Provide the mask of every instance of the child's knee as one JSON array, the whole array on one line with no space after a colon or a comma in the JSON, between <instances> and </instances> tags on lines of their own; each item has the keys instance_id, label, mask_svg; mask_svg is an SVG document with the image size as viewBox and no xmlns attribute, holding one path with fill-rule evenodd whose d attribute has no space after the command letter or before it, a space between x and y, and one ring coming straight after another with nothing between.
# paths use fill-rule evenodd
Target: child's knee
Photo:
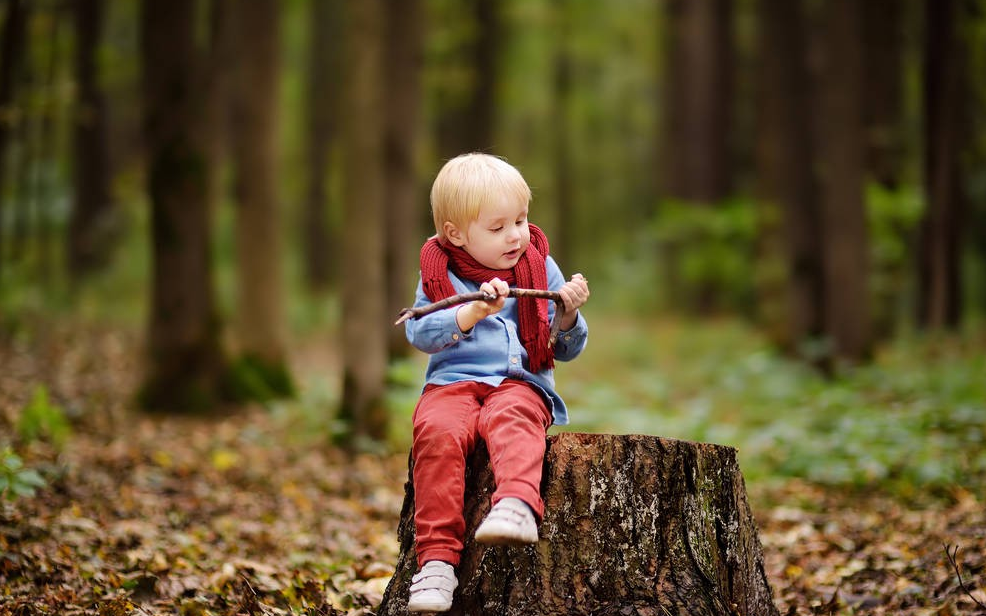
<instances>
[{"instance_id":1,"label":"child's knee","mask_svg":"<svg viewBox=\"0 0 986 616\"><path fill-rule=\"evenodd\" d=\"M451 425L445 424L438 418L424 421L414 427L412 450L416 458L420 455L444 456L459 454L464 459L474 446L476 437L473 431L464 426Z\"/></svg>"}]
</instances>

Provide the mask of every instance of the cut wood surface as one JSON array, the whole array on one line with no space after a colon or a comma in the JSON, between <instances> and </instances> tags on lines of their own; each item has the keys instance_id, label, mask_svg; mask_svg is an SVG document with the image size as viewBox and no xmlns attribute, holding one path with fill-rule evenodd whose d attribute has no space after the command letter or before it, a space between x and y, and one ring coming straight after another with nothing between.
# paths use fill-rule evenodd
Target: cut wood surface
<instances>
[{"instance_id":1,"label":"cut wood surface","mask_svg":"<svg viewBox=\"0 0 986 616\"><path fill-rule=\"evenodd\" d=\"M465 506L467 536L458 571L459 584L450 615L640 615L777 616L765 574L761 545L733 448L650 436L564 433L548 437L541 490L546 508L538 544L524 547L485 546L472 540L472 533L489 510L494 484L485 447L481 445L468 461ZM378 612L379 616L405 614L410 580L417 568L414 546L413 485L408 481L398 532L401 549L397 567Z\"/></svg>"}]
</instances>

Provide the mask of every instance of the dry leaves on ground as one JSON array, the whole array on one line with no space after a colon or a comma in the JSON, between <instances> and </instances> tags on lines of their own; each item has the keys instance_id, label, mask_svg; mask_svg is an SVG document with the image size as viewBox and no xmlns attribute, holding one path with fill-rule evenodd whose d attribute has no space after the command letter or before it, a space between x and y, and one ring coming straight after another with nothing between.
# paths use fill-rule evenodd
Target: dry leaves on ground
<instances>
[{"instance_id":1,"label":"dry leaves on ground","mask_svg":"<svg viewBox=\"0 0 986 616\"><path fill-rule=\"evenodd\" d=\"M133 380L133 341L115 332L54 332L33 348L0 348L0 428L9 429L35 383L45 383L73 421L74 432L60 452L41 440L19 450L26 462L44 473L49 485L36 496L0 505L0 613L21 616L159 614L203 615L264 614L370 615L382 596L397 557L396 534L407 471L406 453L349 457L322 441L296 438L295 431L267 411L255 407L211 420L139 415L128 402ZM949 501L931 500L921 505L791 481L769 488L750 486L764 548L767 573L780 614L890 614L920 616L986 613L975 602L986 603L986 515L982 501L958 489ZM963 590L946 556L945 545L957 546L956 562L967 584Z\"/></svg>"}]
</instances>

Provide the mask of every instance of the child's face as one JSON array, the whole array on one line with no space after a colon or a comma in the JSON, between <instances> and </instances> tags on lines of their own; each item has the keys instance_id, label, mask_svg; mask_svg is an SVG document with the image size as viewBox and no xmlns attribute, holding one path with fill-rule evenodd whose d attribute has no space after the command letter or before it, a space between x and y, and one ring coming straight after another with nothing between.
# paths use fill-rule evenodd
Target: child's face
<instances>
[{"instance_id":1,"label":"child's face","mask_svg":"<svg viewBox=\"0 0 986 616\"><path fill-rule=\"evenodd\" d=\"M466 229L461 230L450 222L445 223L446 235L451 243L462 248L481 264L489 269L511 269L518 262L530 243L530 231L528 225L528 204L512 199L504 198L482 208L477 219L469 223Z\"/></svg>"}]
</instances>

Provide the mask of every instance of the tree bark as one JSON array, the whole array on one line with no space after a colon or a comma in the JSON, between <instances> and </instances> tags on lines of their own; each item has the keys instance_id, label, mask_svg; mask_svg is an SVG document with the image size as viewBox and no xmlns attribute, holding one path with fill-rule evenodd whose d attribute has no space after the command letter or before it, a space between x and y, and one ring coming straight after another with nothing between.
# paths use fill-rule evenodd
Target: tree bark
<instances>
[{"instance_id":1,"label":"tree bark","mask_svg":"<svg viewBox=\"0 0 986 616\"><path fill-rule=\"evenodd\" d=\"M280 3L276 0L255 0L247 6L237 6L229 16L236 23L235 36L237 48L234 147L236 166L236 215L237 293L236 336L242 358L257 367L269 390L269 395L289 395L294 391L286 360L287 337L284 301L285 296L281 207L278 192L278 114L280 62Z\"/></svg>"},{"instance_id":2,"label":"tree bark","mask_svg":"<svg viewBox=\"0 0 986 616\"><path fill-rule=\"evenodd\" d=\"M920 226L918 316L918 326L929 329L956 329L960 322L962 302L961 263L965 198L961 170L961 158L967 150L967 141L973 130L968 126L965 104L967 96L964 73L968 62L959 26L962 22L963 1L959 0L925 0L926 40L924 54L924 130L925 142L924 161L924 185L927 204L926 212Z\"/></svg>"},{"instance_id":3,"label":"tree bark","mask_svg":"<svg viewBox=\"0 0 986 616\"><path fill-rule=\"evenodd\" d=\"M212 127L202 122L202 109L209 104L210 88L206 79L205 60L194 39L195 0L149 1L142 6L141 37L143 72L144 135L147 148L147 186L151 208L152 274L149 317L148 368L140 398L144 407L169 410L205 410L221 399L225 361L219 344L220 322L215 304L211 259L211 222L209 197L210 168L206 145Z\"/></svg>"},{"instance_id":4,"label":"tree bark","mask_svg":"<svg viewBox=\"0 0 986 616\"><path fill-rule=\"evenodd\" d=\"M342 62L342 2L325 0L310 3L310 34L306 120L308 129L305 137L308 156L307 192L303 215L304 226L301 233L304 244L305 281L309 292L318 293L325 292L335 280L338 269L334 265L341 253L336 247L338 236L338 223L330 213L330 208L338 202L337 194L331 190L331 170L338 161L338 130L341 125L340 102Z\"/></svg>"},{"instance_id":5,"label":"tree bark","mask_svg":"<svg viewBox=\"0 0 986 616\"><path fill-rule=\"evenodd\" d=\"M552 172L554 188L554 218L556 231L553 235L551 252L557 262L571 265L577 252L575 239L579 226L579 211L574 179L573 133L569 119L574 105L574 59L572 49L570 5L563 0L556 0L551 4L556 22L556 37L552 67L552 98L554 110L551 119L553 146L553 159Z\"/></svg>"},{"instance_id":6,"label":"tree bark","mask_svg":"<svg viewBox=\"0 0 986 616\"><path fill-rule=\"evenodd\" d=\"M499 59L499 44L502 40L500 14L503 5L493 0L467 0L463 9L468 13L468 26L454 23L451 27L468 27L474 35L456 50L456 59L451 62L463 62L469 77L469 84L448 88L449 92L439 98L437 113L436 140L437 152L442 162L461 154L476 151L488 151L493 147L496 116L496 88Z\"/></svg>"},{"instance_id":7,"label":"tree bark","mask_svg":"<svg viewBox=\"0 0 986 616\"><path fill-rule=\"evenodd\" d=\"M38 164L40 115L30 101L41 88L38 83L37 61L38 55L31 52L30 42L24 42L14 77L16 84L10 112L12 117L13 141L19 145L13 149L16 154L13 166L12 192L14 196L11 213L8 217L9 229L6 237L10 243L8 253L10 260L22 263L26 261L32 232L33 214L36 197L34 193L35 184L32 180L34 169ZM20 14L16 19L24 21L24 37L29 36L34 13L42 11L33 3L23 3L18 10Z\"/></svg>"},{"instance_id":8,"label":"tree bark","mask_svg":"<svg viewBox=\"0 0 986 616\"><path fill-rule=\"evenodd\" d=\"M669 198L705 204L712 204L728 196L731 186L731 157L730 153L732 85L732 6L728 0L672 0L667 3L667 51L666 110L663 120L663 190Z\"/></svg>"},{"instance_id":9,"label":"tree bark","mask_svg":"<svg viewBox=\"0 0 986 616\"><path fill-rule=\"evenodd\" d=\"M420 193L418 185L417 160L421 98L421 78L423 35L422 7L419 0L387 0L387 79L385 148L387 260L387 304L389 314L395 314L414 294L414 275L418 270L418 249L421 239L419 230L422 208L419 204ZM391 358L408 356L411 348L401 328L391 328L388 337L388 350Z\"/></svg>"},{"instance_id":10,"label":"tree bark","mask_svg":"<svg viewBox=\"0 0 986 616\"><path fill-rule=\"evenodd\" d=\"M854 362L866 361L871 353L872 339L868 282L869 268L868 232L864 200L865 142L863 136L863 83L861 9L855 0L834 0L821 7L824 22L822 84L820 92L822 109L820 116L825 138L820 140L822 197L821 218L823 230L825 284L825 330L832 344L832 359Z\"/></svg>"},{"instance_id":11,"label":"tree bark","mask_svg":"<svg viewBox=\"0 0 986 616\"><path fill-rule=\"evenodd\" d=\"M809 77L803 3L799 0L760 0L758 4L758 104L756 149L758 205L761 209L759 237L760 257L768 265L759 277L760 317L775 344L793 354L804 341L822 334L823 269L817 184L813 171L812 129L805 118L811 117Z\"/></svg>"},{"instance_id":12,"label":"tree bark","mask_svg":"<svg viewBox=\"0 0 986 616\"><path fill-rule=\"evenodd\" d=\"M465 504L466 542L457 574L459 583L449 615L480 614L560 616L595 615L659 616L663 614L773 616L777 614L764 571L762 549L733 448L647 436L562 433L548 438L541 490L546 506L538 544L521 548L482 546L471 539L473 532L489 510L494 483L485 446L479 446L468 461ZM401 550L396 572L385 593L378 616L405 614L411 577L417 569L414 546L413 487L409 479L398 533Z\"/></svg>"},{"instance_id":13,"label":"tree bark","mask_svg":"<svg viewBox=\"0 0 986 616\"><path fill-rule=\"evenodd\" d=\"M899 0L869 0L861 3L864 50L864 114L866 157L866 169L871 179L890 189L896 189L900 183L903 170L903 128L902 123L904 107L903 85L904 20L907 3Z\"/></svg>"},{"instance_id":14,"label":"tree bark","mask_svg":"<svg viewBox=\"0 0 986 616\"><path fill-rule=\"evenodd\" d=\"M100 81L97 61L105 11L105 0L77 0L73 5L76 37L75 70L78 93L77 107L74 116L74 199L70 215L67 244L67 264L72 277L76 279L107 265L116 235L113 204L110 192L109 141L107 105Z\"/></svg>"},{"instance_id":15,"label":"tree bark","mask_svg":"<svg viewBox=\"0 0 986 616\"><path fill-rule=\"evenodd\" d=\"M54 195L56 178L49 169L57 158L57 126L62 123L58 119L59 105L55 85L60 62L58 52L64 15L62 8L56 8L51 14L45 33L51 48L39 63L38 70L41 96L37 100L40 113L38 124L36 155L30 174L31 192L34 203L34 253L37 260L35 275L44 287L51 282L54 271L57 214L54 205L57 201Z\"/></svg>"},{"instance_id":16,"label":"tree bark","mask_svg":"<svg viewBox=\"0 0 986 616\"><path fill-rule=\"evenodd\" d=\"M733 67L734 61L732 28L733 4L727 0L667 0L665 13L664 38L666 42L664 88L662 98L664 105L660 130L660 188L664 200L709 207L719 204L730 195L733 174L731 148L732 136ZM665 242L662 247L669 272L669 294L679 298L687 310L708 316L722 307L720 282L707 279L688 281L679 273L683 267L679 248L672 242Z\"/></svg>"},{"instance_id":17,"label":"tree bark","mask_svg":"<svg viewBox=\"0 0 986 616\"><path fill-rule=\"evenodd\" d=\"M383 440L387 436L388 416L384 403L387 354L386 306L384 192L384 131L381 119L384 115L384 6L382 0L366 0L346 4L346 76L344 127L344 212L342 314L343 391L339 417L348 424L353 444L362 439Z\"/></svg>"},{"instance_id":18,"label":"tree bark","mask_svg":"<svg viewBox=\"0 0 986 616\"><path fill-rule=\"evenodd\" d=\"M24 56L26 36L27 8L22 0L11 0L7 5L3 29L2 46L0 50L0 275L5 265L5 247L4 238L6 237L4 203L6 168L8 145L16 119L14 107L17 73Z\"/></svg>"},{"instance_id":19,"label":"tree bark","mask_svg":"<svg viewBox=\"0 0 986 616\"><path fill-rule=\"evenodd\" d=\"M905 19L910 11L910 3L897 0L870 0L860 3L862 18L864 73L864 124L866 180L888 191L895 192L900 190L905 170L905 142L904 111L907 98L904 94L904 49ZM906 282L912 271L911 264L902 260L890 261L876 254L873 265L874 276L882 280L873 286L872 301L872 328L874 341L889 339L894 333L902 296L907 296ZM891 230L902 237L911 236L911 231L902 225Z\"/></svg>"}]
</instances>

